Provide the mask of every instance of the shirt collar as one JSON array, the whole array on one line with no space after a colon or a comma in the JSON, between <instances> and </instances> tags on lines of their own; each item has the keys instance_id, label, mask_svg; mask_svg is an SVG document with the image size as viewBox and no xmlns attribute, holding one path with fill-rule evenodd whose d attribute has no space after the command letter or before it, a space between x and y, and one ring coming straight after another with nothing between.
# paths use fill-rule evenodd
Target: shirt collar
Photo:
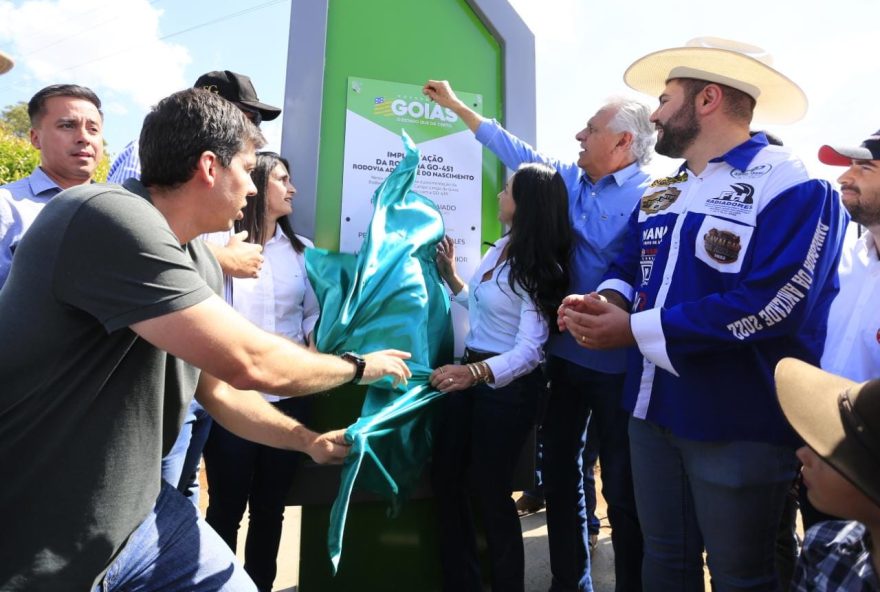
<instances>
[{"instance_id":1,"label":"shirt collar","mask_svg":"<svg viewBox=\"0 0 880 592\"><path fill-rule=\"evenodd\" d=\"M275 232L271 238L267 242L267 246L271 242L278 241L282 241L287 240L289 243L289 240L286 235L283 231L280 224L276 224Z\"/></svg>"},{"instance_id":2,"label":"shirt collar","mask_svg":"<svg viewBox=\"0 0 880 592\"><path fill-rule=\"evenodd\" d=\"M873 234L867 229L860 238L860 242L863 248L871 259L880 259L874 238Z\"/></svg>"},{"instance_id":3,"label":"shirt collar","mask_svg":"<svg viewBox=\"0 0 880 592\"><path fill-rule=\"evenodd\" d=\"M597 185L607 178L611 176L618 187L623 186L628 180L641 171L638 161L634 161L633 163L617 171L599 179L595 184L592 182L585 172L581 171L581 180L586 183L591 185Z\"/></svg>"},{"instance_id":4,"label":"shirt collar","mask_svg":"<svg viewBox=\"0 0 880 592\"><path fill-rule=\"evenodd\" d=\"M38 165L28 178L28 183L31 191L34 196L38 196L42 193L52 191L54 195L62 190Z\"/></svg>"},{"instance_id":5,"label":"shirt collar","mask_svg":"<svg viewBox=\"0 0 880 592\"><path fill-rule=\"evenodd\" d=\"M758 153L769 145L766 135L762 132L758 132L747 141L733 148L723 155L712 159L708 162L725 162L734 169L743 171L747 170L750 163Z\"/></svg>"}]
</instances>

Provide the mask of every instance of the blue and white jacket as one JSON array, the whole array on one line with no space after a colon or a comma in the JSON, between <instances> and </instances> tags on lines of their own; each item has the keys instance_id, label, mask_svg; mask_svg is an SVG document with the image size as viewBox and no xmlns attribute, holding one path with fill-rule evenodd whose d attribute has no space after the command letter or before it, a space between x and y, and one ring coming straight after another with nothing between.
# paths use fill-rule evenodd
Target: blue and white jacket
<instances>
[{"instance_id":1,"label":"blue and white jacket","mask_svg":"<svg viewBox=\"0 0 880 592\"><path fill-rule=\"evenodd\" d=\"M830 303L839 289L836 272L847 220L838 195L826 181L809 179L802 163L783 148L768 145L762 133L710 162L700 176L682 166L675 176L653 181L630 218L625 249L606 274L598 289L615 289L632 302L631 327L639 348L630 350L624 405L637 418L647 419L684 438L707 441L741 440L780 443L797 443L776 402L773 374L776 363L787 355L818 365L823 350Z\"/></svg>"}]
</instances>

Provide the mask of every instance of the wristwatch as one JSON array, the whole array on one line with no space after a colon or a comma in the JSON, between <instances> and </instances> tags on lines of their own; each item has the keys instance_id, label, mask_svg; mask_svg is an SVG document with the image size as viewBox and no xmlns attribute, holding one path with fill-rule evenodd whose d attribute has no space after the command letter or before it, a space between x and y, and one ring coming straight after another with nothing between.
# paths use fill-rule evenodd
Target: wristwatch
<instances>
[{"instance_id":1,"label":"wristwatch","mask_svg":"<svg viewBox=\"0 0 880 592\"><path fill-rule=\"evenodd\" d=\"M354 352L345 352L340 355L341 358L354 364L356 368L355 376L350 383L358 384L363 376L366 367L366 363L363 357Z\"/></svg>"}]
</instances>

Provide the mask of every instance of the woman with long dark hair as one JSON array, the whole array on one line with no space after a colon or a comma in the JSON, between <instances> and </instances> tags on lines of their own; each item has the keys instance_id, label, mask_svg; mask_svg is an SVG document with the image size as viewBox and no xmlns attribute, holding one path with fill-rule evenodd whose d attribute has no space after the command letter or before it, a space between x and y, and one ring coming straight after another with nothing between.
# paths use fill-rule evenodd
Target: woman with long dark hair
<instances>
[{"instance_id":1,"label":"woman with long dark hair","mask_svg":"<svg viewBox=\"0 0 880 592\"><path fill-rule=\"evenodd\" d=\"M240 313L262 329L282 335L299 343L308 344L319 314L318 303L305 271L304 249L312 244L293 232L289 218L295 190L290 180L288 161L271 151L257 154L256 165L251 176L258 193L249 199L242 219L236 222L236 232L248 230L248 240L263 246L264 263L258 278L233 279L231 304ZM285 498L294 480L298 453L265 446L242 439L214 423L204 452L210 498L205 519L235 552L238 530L246 505L249 505L249 523L245 551L245 568L261 592L271 590L276 573L276 561L281 533ZM310 401L301 397L285 398L264 394L265 398L284 413L304 422Z\"/></svg>"},{"instance_id":2,"label":"woman with long dark hair","mask_svg":"<svg viewBox=\"0 0 880 592\"><path fill-rule=\"evenodd\" d=\"M566 184L555 170L543 164L526 164L515 173L499 195L498 216L511 230L488 250L470 283L466 285L456 273L454 243L447 236L438 246L438 270L455 295L455 299L469 308L470 331L465 339L465 354L461 365L445 365L431 374L431 385L449 394L443 398L435 432L432 478L440 519L443 590L459 592L482 591L473 517L468 500L471 491L477 498L488 542L492 591L515 592L524 588L524 555L519 519L511 496L514 467L537 415L539 397L545 385L539 365L543 356L543 346L551 329L556 330L556 311L569 287L569 261L572 245Z\"/></svg>"}]
</instances>

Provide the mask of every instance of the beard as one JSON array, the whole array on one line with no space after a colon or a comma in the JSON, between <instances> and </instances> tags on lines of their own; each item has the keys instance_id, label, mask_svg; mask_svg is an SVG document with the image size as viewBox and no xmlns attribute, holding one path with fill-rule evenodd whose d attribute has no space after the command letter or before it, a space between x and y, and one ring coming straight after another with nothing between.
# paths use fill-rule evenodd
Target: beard
<instances>
[{"instance_id":1,"label":"beard","mask_svg":"<svg viewBox=\"0 0 880 592\"><path fill-rule=\"evenodd\" d=\"M659 154L673 158L683 157L684 152L691 146L701 130L700 122L697 120L694 103L690 101L685 103L665 124L656 123L656 127L662 131L656 143L655 151Z\"/></svg>"},{"instance_id":2,"label":"beard","mask_svg":"<svg viewBox=\"0 0 880 592\"><path fill-rule=\"evenodd\" d=\"M853 185L844 186L849 190L857 193L858 200L854 202L845 201L843 204L845 208L849 213L853 221L865 227L870 227L880 225L880 191L870 191L870 199L864 201L861 190Z\"/></svg>"}]
</instances>

